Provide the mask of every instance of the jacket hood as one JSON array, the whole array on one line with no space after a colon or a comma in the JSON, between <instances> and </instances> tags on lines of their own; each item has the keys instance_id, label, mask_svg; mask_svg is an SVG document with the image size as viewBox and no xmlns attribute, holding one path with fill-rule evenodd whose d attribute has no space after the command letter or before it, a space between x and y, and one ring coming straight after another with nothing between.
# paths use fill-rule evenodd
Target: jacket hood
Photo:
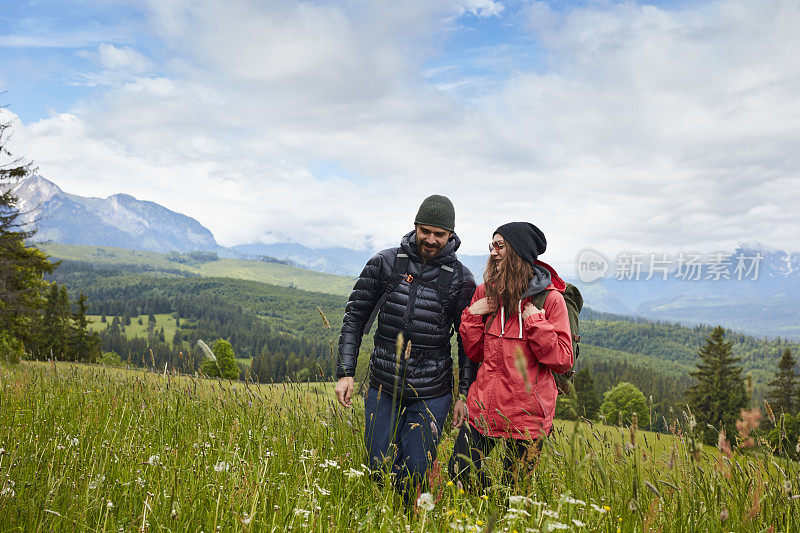
<instances>
[{"instance_id":1,"label":"jacket hood","mask_svg":"<svg viewBox=\"0 0 800 533\"><path fill-rule=\"evenodd\" d=\"M521 300L539 293L546 289L551 285L551 272L543 266L538 264L533 264L534 275L529 282L528 288L522 296Z\"/></svg>"},{"instance_id":2,"label":"jacket hood","mask_svg":"<svg viewBox=\"0 0 800 533\"><path fill-rule=\"evenodd\" d=\"M445 245L439 253L427 263L432 264L449 264L456 260L455 252L459 248L461 243L460 239L454 231ZM413 260L419 262L423 260L417 246L416 237L416 230L412 230L403 237L401 241L401 248Z\"/></svg>"},{"instance_id":3,"label":"jacket hood","mask_svg":"<svg viewBox=\"0 0 800 533\"><path fill-rule=\"evenodd\" d=\"M549 272L552 288L562 293L566 290L566 282L560 277L552 266L539 260L536 260L535 265L541 267L545 269ZM549 285L546 289L550 289Z\"/></svg>"}]
</instances>

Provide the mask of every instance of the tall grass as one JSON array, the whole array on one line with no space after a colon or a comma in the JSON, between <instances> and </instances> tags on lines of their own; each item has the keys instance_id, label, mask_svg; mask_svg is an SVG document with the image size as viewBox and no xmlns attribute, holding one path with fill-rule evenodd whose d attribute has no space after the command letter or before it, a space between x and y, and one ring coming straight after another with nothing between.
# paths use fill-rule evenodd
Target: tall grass
<instances>
[{"instance_id":1,"label":"tall grass","mask_svg":"<svg viewBox=\"0 0 800 533\"><path fill-rule=\"evenodd\" d=\"M429 494L420 495L419 505L406 509L397 495L370 480L363 444L363 404L345 411L334 404L329 387L292 384L257 386L75 365L27 364L0 367L0 531L90 530L95 531L280 531L284 530L345 531L483 531L487 529L527 531L577 530L594 531L747 531L800 529L797 498L798 465L762 452L732 455L713 453L695 443L687 425L670 436L582 424L561 426L546 444L533 475L511 488L499 485L499 457L488 457L487 466L496 483L480 494L470 494L448 480L443 464L452 449L453 435L443 438L439 460L430 473Z\"/></svg>"}]
</instances>

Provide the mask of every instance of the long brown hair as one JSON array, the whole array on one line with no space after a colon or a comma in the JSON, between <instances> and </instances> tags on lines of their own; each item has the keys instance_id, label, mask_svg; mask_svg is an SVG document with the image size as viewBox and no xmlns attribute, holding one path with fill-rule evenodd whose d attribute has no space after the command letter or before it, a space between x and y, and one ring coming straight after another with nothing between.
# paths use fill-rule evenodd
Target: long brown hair
<instances>
[{"instance_id":1,"label":"long brown hair","mask_svg":"<svg viewBox=\"0 0 800 533\"><path fill-rule=\"evenodd\" d=\"M530 263L524 260L506 242L504 259L500 262L501 267L498 272L494 258L490 255L484 275L486 296L492 301L502 304L507 310L516 308L517 303L528 288L530 281L534 276L534 270Z\"/></svg>"}]
</instances>

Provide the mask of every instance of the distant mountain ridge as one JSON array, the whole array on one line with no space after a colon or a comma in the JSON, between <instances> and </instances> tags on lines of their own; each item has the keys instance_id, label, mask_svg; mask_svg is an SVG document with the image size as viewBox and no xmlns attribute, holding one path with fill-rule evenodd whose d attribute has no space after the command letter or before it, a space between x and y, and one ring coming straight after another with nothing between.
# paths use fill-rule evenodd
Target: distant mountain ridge
<instances>
[{"instance_id":1,"label":"distant mountain ridge","mask_svg":"<svg viewBox=\"0 0 800 533\"><path fill-rule=\"evenodd\" d=\"M82 244L161 252L215 251L222 257L265 260L273 258L313 271L350 276L358 275L374 251L340 248L312 248L291 242L270 244L254 243L226 248L218 245L210 231L192 218L169 210L155 203L139 200L121 193L104 199L82 197L65 193L53 183L39 176L31 176L15 185L12 191L21 199L20 206L29 221L36 220L39 230L34 240L68 244ZM681 280L670 274L667 279L635 280L616 279L613 265L607 277L591 283L568 279L582 291L586 305L594 310L686 324L717 324L750 334L800 339L800 253L777 250L757 243L740 244L731 254L761 255L758 280ZM480 283L488 256L459 254L459 258L473 273Z\"/></svg>"},{"instance_id":2,"label":"distant mountain ridge","mask_svg":"<svg viewBox=\"0 0 800 533\"><path fill-rule=\"evenodd\" d=\"M23 215L23 221L36 225L37 231L33 241L44 242L49 241L66 244L100 245L160 252L179 251L216 251L220 249L212 233L195 219L168 209L156 203L137 199L127 194L116 194L104 199L83 197L63 192L58 186L38 175L31 175L11 187L12 193L19 198L18 206Z\"/></svg>"}]
</instances>

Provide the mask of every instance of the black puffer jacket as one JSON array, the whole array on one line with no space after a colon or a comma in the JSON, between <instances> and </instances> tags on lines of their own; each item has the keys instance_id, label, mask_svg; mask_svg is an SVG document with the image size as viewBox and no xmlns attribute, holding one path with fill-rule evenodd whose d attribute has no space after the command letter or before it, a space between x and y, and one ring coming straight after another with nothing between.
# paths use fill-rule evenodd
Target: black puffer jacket
<instances>
[{"instance_id":1,"label":"black puffer jacket","mask_svg":"<svg viewBox=\"0 0 800 533\"><path fill-rule=\"evenodd\" d=\"M377 318L374 349L370 363L370 386L382 387L383 392L392 395L397 391L407 398L430 398L445 395L453 390L452 357L450 351L451 325L458 332L461 313L469 303L476 286L471 272L457 260L455 252L460 245L460 240L454 233L438 255L424 264L417 248L415 230L402 237L401 247L381 251L367 263L355 285L347 304L339 342L339 356L336 368L336 377L354 376L363 329L377 303L384 293L399 251L406 253L409 258L406 273L413 277L412 283L402 279L388 296ZM466 394L475 377L477 366L466 357L459 336L458 340L459 392ZM442 264L454 269L446 302L440 302L437 283ZM396 338L401 331L413 348L407 360L402 356L399 366L396 357Z\"/></svg>"}]
</instances>

